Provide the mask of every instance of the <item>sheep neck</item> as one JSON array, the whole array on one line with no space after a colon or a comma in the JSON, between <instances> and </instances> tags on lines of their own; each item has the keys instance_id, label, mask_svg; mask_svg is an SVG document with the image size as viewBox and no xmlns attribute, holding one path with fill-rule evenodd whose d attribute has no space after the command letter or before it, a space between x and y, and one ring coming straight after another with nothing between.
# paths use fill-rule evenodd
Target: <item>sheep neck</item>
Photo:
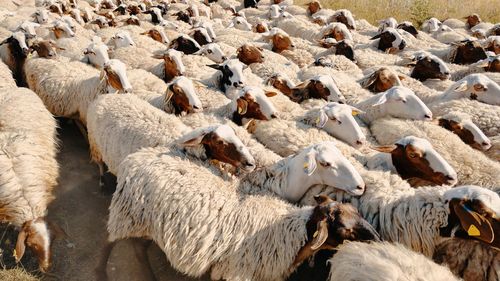
<instances>
[{"instance_id":1,"label":"sheep neck","mask_svg":"<svg viewBox=\"0 0 500 281\"><path fill-rule=\"evenodd\" d=\"M385 105L385 104L374 106L373 105L378 98L378 94L374 96L369 98L357 104L356 107L364 111L366 113L361 114L360 117L365 123L369 124L379 118L381 118L387 115L387 109Z\"/></svg>"},{"instance_id":2,"label":"sheep neck","mask_svg":"<svg viewBox=\"0 0 500 281\"><path fill-rule=\"evenodd\" d=\"M240 180L239 189L247 193L264 193L271 192L281 196L282 190L286 190L288 184L287 177L289 169L287 163L288 165L289 158L285 158L270 166L266 167L259 168L248 174Z\"/></svg>"}]
</instances>

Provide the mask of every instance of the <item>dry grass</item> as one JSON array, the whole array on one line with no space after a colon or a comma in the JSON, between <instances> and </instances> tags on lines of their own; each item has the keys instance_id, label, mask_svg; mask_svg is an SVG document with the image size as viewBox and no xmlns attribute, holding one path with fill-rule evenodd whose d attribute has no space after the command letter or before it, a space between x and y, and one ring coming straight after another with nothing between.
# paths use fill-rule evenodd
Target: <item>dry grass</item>
<instances>
[{"instance_id":1,"label":"dry grass","mask_svg":"<svg viewBox=\"0 0 500 281\"><path fill-rule=\"evenodd\" d=\"M5 281L37 281L40 280L36 278L29 274L25 271L19 268L15 268L17 269L4 270L0 270L0 280Z\"/></svg>"},{"instance_id":2,"label":"dry grass","mask_svg":"<svg viewBox=\"0 0 500 281\"><path fill-rule=\"evenodd\" d=\"M340 9L344 8L352 11L356 18L361 19L366 19L371 23L377 25L377 20L387 18L391 16L395 18L399 21L406 20L411 21L418 26L426 19L430 17L435 17L441 20L449 18L462 18L470 14L475 13L479 14L483 20L495 23L500 22L500 0L320 0L323 7L333 9ZM296 4L304 4L309 2L309 0L297 0Z\"/></svg>"}]
</instances>

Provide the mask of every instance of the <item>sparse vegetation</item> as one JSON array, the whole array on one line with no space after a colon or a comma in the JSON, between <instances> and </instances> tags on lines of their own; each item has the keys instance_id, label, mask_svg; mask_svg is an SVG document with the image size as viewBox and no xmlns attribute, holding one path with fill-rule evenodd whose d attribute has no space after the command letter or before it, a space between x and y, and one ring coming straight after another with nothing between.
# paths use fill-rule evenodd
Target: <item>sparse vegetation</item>
<instances>
[{"instance_id":1,"label":"sparse vegetation","mask_svg":"<svg viewBox=\"0 0 500 281\"><path fill-rule=\"evenodd\" d=\"M16 269L4 270L0 270L0 280L5 281L35 281L39 280L20 268L14 268Z\"/></svg>"},{"instance_id":2,"label":"sparse vegetation","mask_svg":"<svg viewBox=\"0 0 500 281\"><path fill-rule=\"evenodd\" d=\"M470 14L475 13L479 14L483 20L495 23L500 21L500 0L404 0L358 0L354 1L350 0L320 0L324 8L338 9L345 8L351 10L357 19L367 19L371 24L377 24L377 20L389 17L395 17L398 21L409 20L418 26L426 19L430 17L435 17L441 20L449 18L462 18ZM295 4L304 4L309 2L309 0L298 0Z\"/></svg>"}]
</instances>

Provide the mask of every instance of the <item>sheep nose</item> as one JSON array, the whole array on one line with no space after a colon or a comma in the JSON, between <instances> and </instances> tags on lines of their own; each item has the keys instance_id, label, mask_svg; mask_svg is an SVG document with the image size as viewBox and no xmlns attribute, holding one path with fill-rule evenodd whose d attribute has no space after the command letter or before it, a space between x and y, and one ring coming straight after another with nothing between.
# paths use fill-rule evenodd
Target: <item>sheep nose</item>
<instances>
[{"instance_id":1,"label":"sheep nose","mask_svg":"<svg viewBox=\"0 0 500 281\"><path fill-rule=\"evenodd\" d=\"M23 48L22 50L24 55L27 55L29 52L29 48Z\"/></svg>"},{"instance_id":2,"label":"sheep nose","mask_svg":"<svg viewBox=\"0 0 500 281\"><path fill-rule=\"evenodd\" d=\"M275 114L271 114L271 118L273 119L277 119L277 116Z\"/></svg>"},{"instance_id":3,"label":"sheep nose","mask_svg":"<svg viewBox=\"0 0 500 281\"><path fill-rule=\"evenodd\" d=\"M244 165L247 167L254 167L255 165L256 164L252 162L254 161L248 161L248 160L244 162Z\"/></svg>"},{"instance_id":4,"label":"sheep nose","mask_svg":"<svg viewBox=\"0 0 500 281\"><path fill-rule=\"evenodd\" d=\"M227 59L226 55L225 57L224 55L222 58L223 61L226 61Z\"/></svg>"},{"instance_id":5,"label":"sheep nose","mask_svg":"<svg viewBox=\"0 0 500 281\"><path fill-rule=\"evenodd\" d=\"M358 145L363 145L363 141L359 140L357 140L356 143Z\"/></svg>"},{"instance_id":6,"label":"sheep nose","mask_svg":"<svg viewBox=\"0 0 500 281\"><path fill-rule=\"evenodd\" d=\"M193 108L196 109L200 109L200 107L196 105L193 105Z\"/></svg>"},{"instance_id":7,"label":"sheep nose","mask_svg":"<svg viewBox=\"0 0 500 281\"><path fill-rule=\"evenodd\" d=\"M431 120L432 119L432 115L426 114L425 113L424 118L427 119Z\"/></svg>"},{"instance_id":8,"label":"sheep nose","mask_svg":"<svg viewBox=\"0 0 500 281\"><path fill-rule=\"evenodd\" d=\"M341 100L337 102L340 104L345 104L345 102Z\"/></svg>"},{"instance_id":9,"label":"sheep nose","mask_svg":"<svg viewBox=\"0 0 500 281\"><path fill-rule=\"evenodd\" d=\"M124 89L124 92L127 93L131 93L132 91L132 89L130 88Z\"/></svg>"}]
</instances>

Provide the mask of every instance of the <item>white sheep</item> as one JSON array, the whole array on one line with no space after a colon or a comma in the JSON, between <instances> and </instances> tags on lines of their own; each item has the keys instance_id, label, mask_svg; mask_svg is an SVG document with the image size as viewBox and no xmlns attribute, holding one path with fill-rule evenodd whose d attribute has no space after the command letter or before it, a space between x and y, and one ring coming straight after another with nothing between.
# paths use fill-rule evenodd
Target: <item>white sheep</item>
<instances>
[{"instance_id":1,"label":"white sheep","mask_svg":"<svg viewBox=\"0 0 500 281\"><path fill-rule=\"evenodd\" d=\"M325 197L318 197L319 205L324 209L307 207L298 208L270 196L260 196L242 195L225 186L223 181L204 168L175 157L166 155L162 149L144 149L128 157L121 163L118 175L119 184L111 204L108 224L109 242L132 237L146 237L155 241L165 253L167 258L174 267L184 273L194 277L211 271L211 279L250 280L283 280L306 258L321 248L336 247L339 237L327 233L350 231L354 233L365 230L365 234L358 237L362 240L378 240L377 235L368 224L360 220L351 207L335 203ZM326 219L321 223L311 219L312 213L335 212L339 207L355 221L349 229L328 223ZM146 208L145 212L133 211L139 206L135 198L143 198L147 204L142 204L141 208ZM136 188L144 184L152 185L157 192L143 192L149 189ZM181 213L189 214L189 228L185 228L186 216L176 216ZM201 176L207 184L199 186L197 178ZM219 210L213 213L203 211L203 215L199 214L196 210ZM162 208L149 208L158 204L166 207ZM335 222L339 222L343 219L337 216ZM206 197L218 199L205 201ZM310 233L319 232L313 238ZM235 212L235 206L241 211ZM180 200L175 199L178 195Z\"/></svg>"},{"instance_id":2,"label":"white sheep","mask_svg":"<svg viewBox=\"0 0 500 281\"><path fill-rule=\"evenodd\" d=\"M14 79L13 78L11 70L9 69L7 65L2 62L0 62L0 89L4 90L5 89L9 88L13 88L17 87Z\"/></svg>"},{"instance_id":3,"label":"white sheep","mask_svg":"<svg viewBox=\"0 0 500 281\"><path fill-rule=\"evenodd\" d=\"M411 280L432 281L459 281L460 279L453 275L448 268L444 266L440 266L421 254L412 251L399 244L381 243L371 243L349 242L339 247L337 251L329 261L331 268L329 278L330 281L355 281L359 280L370 281L386 280L387 281Z\"/></svg>"},{"instance_id":4,"label":"white sheep","mask_svg":"<svg viewBox=\"0 0 500 281\"><path fill-rule=\"evenodd\" d=\"M56 159L57 150L56 127L56 121L46 109L40 99L31 91L25 88L12 88L7 92L0 93L0 121L2 125L0 131L0 188L0 199L2 207L0 216L4 222L10 222L20 229L14 253L18 263L24 255L26 247L30 247L38 259L40 270L44 272L49 269L51 258L51 242L55 235L54 230L46 221L47 207L53 199L52 190L57 184L59 169Z\"/></svg>"},{"instance_id":5,"label":"white sheep","mask_svg":"<svg viewBox=\"0 0 500 281\"><path fill-rule=\"evenodd\" d=\"M26 77L29 88L38 94L50 112L56 116L63 116L69 118L74 118L86 125L87 109L90 103L97 97L110 91L114 92L119 91L131 91L131 86L126 75L125 65L119 61L111 59L101 72L90 66L77 61L70 62L58 60L52 60L40 58L34 58L27 61L25 68Z\"/></svg>"}]
</instances>

